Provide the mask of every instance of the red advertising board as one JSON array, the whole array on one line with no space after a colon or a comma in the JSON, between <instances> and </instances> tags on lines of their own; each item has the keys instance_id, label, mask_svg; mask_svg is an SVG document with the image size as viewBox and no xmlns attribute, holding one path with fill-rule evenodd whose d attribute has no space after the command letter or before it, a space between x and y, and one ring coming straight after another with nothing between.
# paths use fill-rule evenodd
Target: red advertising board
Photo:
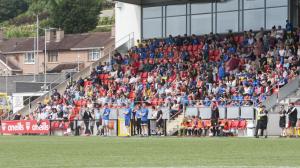
<instances>
[{"instance_id":1,"label":"red advertising board","mask_svg":"<svg viewBox=\"0 0 300 168\"><path fill-rule=\"evenodd\" d=\"M11 121L1 121L1 127L0 132L4 134L24 134L28 133L39 134L48 134L50 130L50 124L49 120L47 120L39 121L39 125L38 122L35 120L13 120Z\"/></svg>"}]
</instances>

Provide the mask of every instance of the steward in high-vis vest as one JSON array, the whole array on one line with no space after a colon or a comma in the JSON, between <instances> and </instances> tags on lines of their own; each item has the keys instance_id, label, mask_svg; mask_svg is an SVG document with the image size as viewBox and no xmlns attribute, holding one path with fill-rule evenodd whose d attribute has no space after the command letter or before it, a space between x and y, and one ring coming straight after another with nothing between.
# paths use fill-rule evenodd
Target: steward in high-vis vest
<instances>
[{"instance_id":1,"label":"steward in high-vis vest","mask_svg":"<svg viewBox=\"0 0 300 168\"><path fill-rule=\"evenodd\" d=\"M266 110L264 105L260 104L260 106L256 111L256 124L255 137L258 138L259 138L258 132L259 128L261 132L260 131L260 136L263 136L264 134L264 130L268 129L267 128L268 120L268 111ZM267 138L267 135L264 137Z\"/></svg>"}]
</instances>

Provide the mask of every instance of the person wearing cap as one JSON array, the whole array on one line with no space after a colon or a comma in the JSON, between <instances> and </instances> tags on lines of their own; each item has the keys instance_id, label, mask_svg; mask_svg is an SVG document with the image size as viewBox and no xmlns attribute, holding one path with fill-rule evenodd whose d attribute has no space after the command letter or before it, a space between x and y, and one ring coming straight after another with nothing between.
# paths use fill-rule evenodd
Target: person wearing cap
<instances>
[{"instance_id":1,"label":"person wearing cap","mask_svg":"<svg viewBox=\"0 0 300 168\"><path fill-rule=\"evenodd\" d=\"M126 129L127 133L126 131L127 136L130 136L130 125L132 110L130 106L125 104L124 102L123 106L125 106L125 110L123 114L124 114L125 125Z\"/></svg>"},{"instance_id":2,"label":"person wearing cap","mask_svg":"<svg viewBox=\"0 0 300 168\"><path fill-rule=\"evenodd\" d=\"M260 133L260 136L263 136L264 134L264 130L268 129L267 128L268 119L267 114L268 116L268 111L266 110L264 105L260 104L259 108L257 109L256 120L257 120L255 132L255 137L259 139L258 130L262 131ZM267 138L267 135L265 135L265 138Z\"/></svg>"},{"instance_id":3,"label":"person wearing cap","mask_svg":"<svg viewBox=\"0 0 300 168\"><path fill-rule=\"evenodd\" d=\"M290 104L287 114L288 114L289 124L289 136L294 136L296 131L295 130L296 125L297 121L297 109L294 104L295 103L290 103Z\"/></svg>"},{"instance_id":4,"label":"person wearing cap","mask_svg":"<svg viewBox=\"0 0 300 168\"><path fill-rule=\"evenodd\" d=\"M281 137L287 136L286 135L286 113L287 113L285 109L284 110L284 105L281 105L280 108L279 115L280 113L279 126L281 129Z\"/></svg>"}]
</instances>

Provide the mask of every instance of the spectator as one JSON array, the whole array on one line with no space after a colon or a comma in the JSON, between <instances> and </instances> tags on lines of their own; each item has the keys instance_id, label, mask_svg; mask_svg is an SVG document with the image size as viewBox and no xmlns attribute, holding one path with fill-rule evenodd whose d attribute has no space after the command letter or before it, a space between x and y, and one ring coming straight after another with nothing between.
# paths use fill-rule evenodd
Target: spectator
<instances>
[{"instance_id":1,"label":"spectator","mask_svg":"<svg viewBox=\"0 0 300 168\"><path fill-rule=\"evenodd\" d=\"M144 103L142 108L141 111L141 120L142 132L142 136L147 136L148 134L148 115L149 111L146 105L146 103Z\"/></svg>"},{"instance_id":2,"label":"spectator","mask_svg":"<svg viewBox=\"0 0 300 168\"><path fill-rule=\"evenodd\" d=\"M219 124L219 110L217 105L216 102L213 102L211 112L212 110L211 118L212 130L213 136L218 136L219 134L219 128L218 130Z\"/></svg>"},{"instance_id":3,"label":"spectator","mask_svg":"<svg viewBox=\"0 0 300 168\"><path fill-rule=\"evenodd\" d=\"M137 107L136 116L136 127L137 135L142 135L143 134L142 131L142 119L141 121L142 115L142 110L143 110L141 106L142 105L138 105Z\"/></svg>"},{"instance_id":4,"label":"spectator","mask_svg":"<svg viewBox=\"0 0 300 168\"><path fill-rule=\"evenodd\" d=\"M295 133L296 131L295 129L297 121L297 109L294 104L295 103L290 103L290 105L287 113L289 117L289 136L293 136L297 133Z\"/></svg>"},{"instance_id":5,"label":"spectator","mask_svg":"<svg viewBox=\"0 0 300 168\"><path fill-rule=\"evenodd\" d=\"M109 116L111 111L110 108L109 109L107 102L104 106L103 115L103 122L104 136L108 136L109 134L109 127L108 129L109 125Z\"/></svg>"},{"instance_id":6,"label":"spectator","mask_svg":"<svg viewBox=\"0 0 300 168\"><path fill-rule=\"evenodd\" d=\"M163 127L164 125L163 120L164 122L163 117L163 113L161 109L160 108L159 106L157 109L156 117L155 115L156 123L156 133L161 136L162 134L163 136Z\"/></svg>"},{"instance_id":7,"label":"spectator","mask_svg":"<svg viewBox=\"0 0 300 168\"><path fill-rule=\"evenodd\" d=\"M286 136L286 128L285 130L286 126L286 110L284 109L284 105L281 105L280 108L279 115L280 113L279 126L281 129L281 136L284 137Z\"/></svg>"},{"instance_id":8,"label":"spectator","mask_svg":"<svg viewBox=\"0 0 300 168\"><path fill-rule=\"evenodd\" d=\"M130 136L130 125L132 110L130 106L125 104L122 105L125 106L125 110L123 114L124 114L125 125L126 129L127 133L126 131L127 136Z\"/></svg>"},{"instance_id":9,"label":"spectator","mask_svg":"<svg viewBox=\"0 0 300 168\"><path fill-rule=\"evenodd\" d=\"M89 128L90 120L91 118L92 120L91 111L90 113L89 109L85 108L83 110L83 117L82 118L84 122L85 126L85 134L91 134L91 132Z\"/></svg>"},{"instance_id":10,"label":"spectator","mask_svg":"<svg viewBox=\"0 0 300 168\"><path fill-rule=\"evenodd\" d=\"M260 136L263 136L264 135L264 131L267 129L268 119L268 111L266 110L264 105L260 104L259 108L257 110L257 118L256 116L257 121L255 133L255 137L259 139L258 130L262 131L260 133ZM265 138L267 138L267 135L265 135Z\"/></svg>"}]
</instances>

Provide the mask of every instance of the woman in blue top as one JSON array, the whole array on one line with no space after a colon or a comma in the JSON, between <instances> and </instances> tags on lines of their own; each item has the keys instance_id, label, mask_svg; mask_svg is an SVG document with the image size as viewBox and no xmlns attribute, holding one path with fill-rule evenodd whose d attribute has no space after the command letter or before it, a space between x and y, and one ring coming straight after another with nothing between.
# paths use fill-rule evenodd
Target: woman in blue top
<instances>
[{"instance_id":1,"label":"woman in blue top","mask_svg":"<svg viewBox=\"0 0 300 168\"><path fill-rule=\"evenodd\" d=\"M141 120L142 130L142 134L143 136L147 136L148 134L148 115L149 111L148 108L147 108L145 103L144 103L142 108L141 111Z\"/></svg>"}]
</instances>

